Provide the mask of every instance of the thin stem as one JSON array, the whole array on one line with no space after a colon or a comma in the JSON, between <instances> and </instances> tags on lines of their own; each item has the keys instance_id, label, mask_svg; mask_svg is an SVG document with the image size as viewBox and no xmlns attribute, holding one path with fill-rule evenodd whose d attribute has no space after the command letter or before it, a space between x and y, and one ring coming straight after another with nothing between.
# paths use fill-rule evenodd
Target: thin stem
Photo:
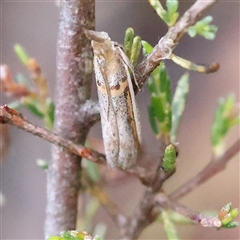
<instances>
[{"instance_id":1,"label":"thin stem","mask_svg":"<svg viewBox=\"0 0 240 240\"><path fill-rule=\"evenodd\" d=\"M182 215L189 219L193 222L197 224L200 224L205 227L217 227L217 228L221 226L221 222L217 217L205 216L204 214L196 212L177 202L176 202L162 193L158 193L155 197L154 199L154 203L156 208L160 208L159 211L163 208L169 209Z\"/></svg>"},{"instance_id":2,"label":"thin stem","mask_svg":"<svg viewBox=\"0 0 240 240\"><path fill-rule=\"evenodd\" d=\"M152 52L144 58L142 62L135 68L135 73L139 87L141 88L151 73L160 63L164 59L169 57L173 50L179 42L182 37L187 31L190 26L194 25L203 13L205 11L215 3L218 1L214 0L204 1L198 0L189 8L175 25L169 29L165 36L161 38L157 45L154 47ZM161 175L161 169L157 173L153 178L154 179L150 185L146 190L140 203L133 216L130 220L131 225L130 223L126 228L123 235L123 239L137 239L145 227L151 223L158 217L159 211L155 211L153 204L153 199L156 192L160 190L163 183L168 177L163 174ZM135 88L135 93L139 90Z\"/></svg>"},{"instance_id":3,"label":"thin stem","mask_svg":"<svg viewBox=\"0 0 240 240\"><path fill-rule=\"evenodd\" d=\"M1 106L0 109L0 121L2 124L7 123L11 125L15 126L23 130L41 138L60 147L65 149L69 151L69 152L87 159L93 162L100 164L106 164L106 159L104 155L97 152L93 150L83 146L79 144L78 145L73 142L74 141L67 140L48 130L44 128L35 125L30 122L18 112L6 106Z\"/></svg>"},{"instance_id":4,"label":"thin stem","mask_svg":"<svg viewBox=\"0 0 240 240\"><path fill-rule=\"evenodd\" d=\"M147 78L151 73L160 63L163 59L168 58L183 36L187 31L188 28L196 23L197 21L207 9L217 2L217 0L212 0L206 1L198 0L189 8L175 25L171 27L163 38L161 38L157 45L154 47L152 52L144 58L142 62L136 67L135 72L138 84L140 88L142 87Z\"/></svg>"},{"instance_id":5,"label":"thin stem","mask_svg":"<svg viewBox=\"0 0 240 240\"><path fill-rule=\"evenodd\" d=\"M219 68L219 64L217 63L212 63L212 64L207 66L203 65L198 65L192 62L182 58L172 53L169 57L172 61L184 68L191 71L195 71L201 73L211 73L216 72Z\"/></svg>"},{"instance_id":6,"label":"thin stem","mask_svg":"<svg viewBox=\"0 0 240 240\"><path fill-rule=\"evenodd\" d=\"M68 151L73 154L80 156L87 159L92 162L100 164L106 164L106 159L104 155L84 146L80 144L75 144L73 141L67 140L52 132L44 128L37 126L33 124L18 112L17 111L6 106L0 106L0 124L9 124L17 127L23 130L41 138ZM125 170L121 170L140 179L144 185L148 185L152 183L153 177L153 171L146 170L146 169L140 166L135 166L137 167ZM98 113L92 110L94 109L93 107L89 113L88 111L88 119L84 118L87 122L91 122L91 118L92 119L98 118ZM83 104L83 109L89 104ZM90 112L93 114L92 116Z\"/></svg>"},{"instance_id":7,"label":"thin stem","mask_svg":"<svg viewBox=\"0 0 240 240\"><path fill-rule=\"evenodd\" d=\"M168 173L164 172L162 168L160 167L161 165L161 161L159 161L159 165L157 169L154 173L152 177L152 181L146 186L148 186L145 191L141 200L139 206L133 214L133 215L125 229L120 232L124 235L123 239L137 239L138 237L141 233L144 228L150 224L157 218L158 212L157 212L156 216L153 212L154 205L154 201L153 200L156 193L161 189L162 185L166 179L170 176ZM160 139L160 149L162 153L163 153L166 146L164 139Z\"/></svg>"},{"instance_id":8,"label":"thin stem","mask_svg":"<svg viewBox=\"0 0 240 240\"><path fill-rule=\"evenodd\" d=\"M224 154L215 159L215 158L212 159L207 166L206 166L196 175L190 179L182 186L176 190L171 194L169 196L171 199L176 200L186 195L194 189L195 189L200 185L221 171L225 169L226 165L231 159L233 157L240 151L240 139L238 139L228 150L224 152Z\"/></svg>"}]
</instances>

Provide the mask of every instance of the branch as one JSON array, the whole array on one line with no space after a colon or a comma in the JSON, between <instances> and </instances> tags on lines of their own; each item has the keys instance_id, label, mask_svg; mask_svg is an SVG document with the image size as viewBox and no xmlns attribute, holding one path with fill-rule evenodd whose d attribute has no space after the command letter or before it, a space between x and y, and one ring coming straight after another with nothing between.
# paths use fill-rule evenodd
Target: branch
<instances>
[{"instance_id":1,"label":"branch","mask_svg":"<svg viewBox=\"0 0 240 240\"><path fill-rule=\"evenodd\" d=\"M148 187L145 192L143 199L140 205L132 219L130 227L125 230L125 236L127 236L126 240L127 239L137 238L145 227L154 221L160 213L162 207L170 209L179 213L192 220L193 222L198 223L205 227L217 227L217 228L221 226L221 221L216 217L212 217L204 216L203 214L195 212L187 208L183 205L174 201L184 196L188 193L207 180L211 177L223 170L226 166L230 159L238 153L240 149L240 139L238 139L223 155L215 159L212 159L208 165L194 177L181 187L174 192L168 197L162 193L154 194L153 187Z\"/></svg>"},{"instance_id":2,"label":"branch","mask_svg":"<svg viewBox=\"0 0 240 240\"><path fill-rule=\"evenodd\" d=\"M151 180L147 185L147 187L138 208L137 208L129 222L130 223L124 227L126 228L121 231L123 235L123 239L137 239L141 233L144 228L150 224L157 218L158 214L151 214L154 207L154 197L156 193L157 192L161 189L162 185L164 182L172 173L169 174L163 171L161 167L161 161L159 161L160 166L159 166L157 170L154 171L154 173L151 173ZM161 142L160 146L162 154L167 144L163 141L159 141Z\"/></svg>"},{"instance_id":3,"label":"branch","mask_svg":"<svg viewBox=\"0 0 240 240\"><path fill-rule=\"evenodd\" d=\"M37 126L33 124L28 120L20 113L13 109L6 106L0 106L0 124L9 124L17 127L23 130L41 138L68 151L73 154L80 156L87 159L92 162L99 164L106 164L106 159L104 155L84 146L80 144L75 144L72 140L67 140L52 132L44 128ZM147 170L140 166L133 167L135 168L125 170L121 170L140 179L144 185L150 185L153 179L153 171ZM91 110L87 115L89 119L97 120L98 116L95 111L92 111L93 115L91 118ZM84 108L85 110L85 104L83 104Z\"/></svg>"},{"instance_id":4,"label":"branch","mask_svg":"<svg viewBox=\"0 0 240 240\"><path fill-rule=\"evenodd\" d=\"M106 164L106 159L104 155L97 152L84 146L75 144L73 141L67 140L48 130L35 125L30 122L25 118L18 112L17 111L6 106L1 106L0 109L0 123L3 124L7 123L11 125L15 126L23 130L41 138L51 143L56 145L69 151L69 152L87 159L93 162L100 164Z\"/></svg>"},{"instance_id":5,"label":"branch","mask_svg":"<svg viewBox=\"0 0 240 240\"><path fill-rule=\"evenodd\" d=\"M79 122L82 124L87 124L87 127L93 125L100 120L100 110L99 105L97 102L90 100L88 100L80 106L79 112L78 114L79 118Z\"/></svg>"},{"instance_id":6,"label":"branch","mask_svg":"<svg viewBox=\"0 0 240 240\"><path fill-rule=\"evenodd\" d=\"M138 84L140 88L142 87L147 78L151 73L160 63L163 59L168 58L185 33L190 26L194 25L203 13L205 11L215 3L218 1L214 0L204 1L198 0L189 8L175 25L169 29L165 36L161 38L157 45L154 47L152 52L144 58L142 62L136 67L135 72ZM168 176L161 174L161 170L159 169L153 179L151 187L149 186L146 190L143 197L141 202L138 208L134 214L131 220L131 224L127 225L123 237L125 239L137 239L145 227L154 221L157 217L159 213L158 211L155 211L153 204L153 199L156 192L160 190L163 183Z\"/></svg>"},{"instance_id":7,"label":"branch","mask_svg":"<svg viewBox=\"0 0 240 240\"><path fill-rule=\"evenodd\" d=\"M210 0L206 1L198 0L189 8L175 25L169 29L165 36L161 38L157 45L154 47L152 52L144 58L142 62L135 68L135 73L139 87L142 88L143 85L147 78L151 73L160 63L163 59L168 58L185 33L189 27L195 24L205 11L215 3L218 1L216 0Z\"/></svg>"},{"instance_id":8,"label":"branch","mask_svg":"<svg viewBox=\"0 0 240 240\"><path fill-rule=\"evenodd\" d=\"M154 199L155 208L159 210L159 213L163 207L164 208L169 209L182 215L189 219L193 222L199 224L200 224L205 227L214 227L218 228L221 226L221 222L218 218L218 217L205 216L204 214L193 211L182 204L179 203L174 201L168 197L164 194L162 193L160 193L156 195Z\"/></svg>"},{"instance_id":9,"label":"branch","mask_svg":"<svg viewBox=\"0 0 240 240\"><path fill-rule=\"evenodd\" d=\"M198 174L190 179L182 186L169 195L170 198L174 200L181 198L186 195L194 189L195 189L200 185L211 178L218 173L223 170L224 170L227 164L231 159L233 157L240 151L240 139L238 139L228 150L224 152L225 153L217 158L214 158L210 161L208 165L203 168Z\"/></svg>"},{"instance_id":10,"label":"branch","mask_svg":"<svg viewBox=\"0 0 240 240\"><path fill-rule=\"evenodd\" d=\"M84 35L83 28L94 29L95 25L95 0L60 0L60 16L57 46L56 93L54 131L60 136L77 144L84 144L86 137L92 124L84 121L84 114L79 114L79 107L85 103L90 98L92 74L93 72L91 61L93 56L90 42ZM71 153L60 147L52 145L52 159L47 174L47 202L45 226L45 235L55 235L62 231L76 228L78 196L80 187L79 176L81 169L81 157Z\"/></svg>"}]
</instances>

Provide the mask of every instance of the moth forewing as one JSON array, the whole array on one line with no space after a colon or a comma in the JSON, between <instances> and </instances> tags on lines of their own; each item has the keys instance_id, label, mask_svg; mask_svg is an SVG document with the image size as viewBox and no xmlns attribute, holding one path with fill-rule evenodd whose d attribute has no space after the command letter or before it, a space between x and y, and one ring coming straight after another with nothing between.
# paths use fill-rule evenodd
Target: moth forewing
<instances>
[{"instance_id":1,"label":"moth forewing","mask_svg":"<svg viewBox=\"0 0 240 240\"><path fill-rule=\"evenodd\" d=\"M95 75L98 91L103 139L107 162L110 167L115 168L120 168L124 169L129 168L136 164L137 159L140 146L140 127L137 108L135 98L131 77L129 73L129 67L134 76L133 70L128 63L128 58L118 44L112 42L106 33L104 33L101 39L101 33L92 31L89 31L88 36L92 41L92 45L94 52L94 65ZM89 36L89 34L94 36L93 37Z\"/></svg>"},{"instance_id":2,"label":"moth forewing","mask_svg":"<svg viewBox=\"0 0 240 240\"><path fill-rule=\"evenodd\" d=\"M126 55L121 48L119 48L120 52L120 56L122 57L124 62L125 62L124 67L127 75L127 79L129 86L130 95L131 95L133 111L134 115L134 119L135 121L138 138L139 144L141 141L141 131L140 127L139 114L135 97L133 86L131 79L131 77L129 73L128 69L130 69L133 75L134 80L137 87L139 88L138 84L136 80L134 72L134 68L130 61L129 60Z\"/></svg>"}]
</instances>

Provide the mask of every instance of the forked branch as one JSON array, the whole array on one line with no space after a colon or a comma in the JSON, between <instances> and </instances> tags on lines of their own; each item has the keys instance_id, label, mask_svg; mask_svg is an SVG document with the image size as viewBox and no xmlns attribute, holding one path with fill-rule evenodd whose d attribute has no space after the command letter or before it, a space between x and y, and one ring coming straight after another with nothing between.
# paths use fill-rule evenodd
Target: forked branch
<instances>
[{"instance_id":1,"label":"forked branch","mask_svg":"<svg viewBox=\"0 0 240 240\"><path fill-rule=\"evenodd\" d=\"M169 197L174 200L176 200L183 197L193 190L195 189L203 183L211 178L221 171L224 170L227 164L240 150L240 139L239 139L231 146L220 156L216 158L211 159L209 163L196 175L194 176L190 179L182 186L174 191Z\"/></svg>"},{"instance_id":2,"label":"forked branch","mask_svg":"<svg viewBox=\"0 0 240 240\"><path fill-rule=\"evenodd\" d=\"M0 106L0 124L9 124L17 127L23 130L41 138L53 144L63 148L76 155L87 159L92 162L99 164L106 164L106 160L105 155L97 152L80 144L75 144L73 141L65 139L58 135L44 128L37 126L33 124L28 120L20 113L13 109L6 106ZM135 168L124 170L125 172L134 176L140 179L145 185L149 185L152 180L152 173L148 171L140 166L136 166ZM92 112L94 120L96 117L95 112Z\"/></svg>"},{"instance_id":3,"label":"forked branch","mask_svg":"<svg viewBox=\"0 0 240 240\"><path fill-rule=\"evenodd\" d=\"M198 0L186 11L176 24L169 29L165 36L161 38L156 46L154 47L152 52L144 58L142 62L136 67L135 72L138 83L141 89L147 78L151 73L160 63L164 59L168 58L183 36L187 31L189 27L195 24L207 9L211 7L218 0L214 0L204 1Z\"/></svg>"}]
</instances>

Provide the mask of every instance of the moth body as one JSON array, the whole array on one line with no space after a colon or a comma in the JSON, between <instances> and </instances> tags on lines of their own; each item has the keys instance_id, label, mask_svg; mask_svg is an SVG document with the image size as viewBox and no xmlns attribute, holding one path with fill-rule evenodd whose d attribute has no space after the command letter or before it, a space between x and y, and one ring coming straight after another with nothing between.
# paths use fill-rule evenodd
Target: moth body
<instances>
[{"instance_id":1,"label":"moth body","mask_svg":"<svg viewBox=\"0 0 240 240\"><path fill-rule=\"evenodd\" d=\"M126 169L135 165L137 160L140 144L140 127L137 107L136 106L135 97L130 75L128 71L129 67L125 60L127 56L122 57L122 54L125 54L119 45L111 41L107 34L108 33L89 31L92 34L97 34L97 37L91 37L92 41L92 45L94 52L94 66L96 82L98 90L98 96L99 100L102 130L103 139L106 157L108 165L112 168L117 168Z\"/></svg>"}]
</instances>

